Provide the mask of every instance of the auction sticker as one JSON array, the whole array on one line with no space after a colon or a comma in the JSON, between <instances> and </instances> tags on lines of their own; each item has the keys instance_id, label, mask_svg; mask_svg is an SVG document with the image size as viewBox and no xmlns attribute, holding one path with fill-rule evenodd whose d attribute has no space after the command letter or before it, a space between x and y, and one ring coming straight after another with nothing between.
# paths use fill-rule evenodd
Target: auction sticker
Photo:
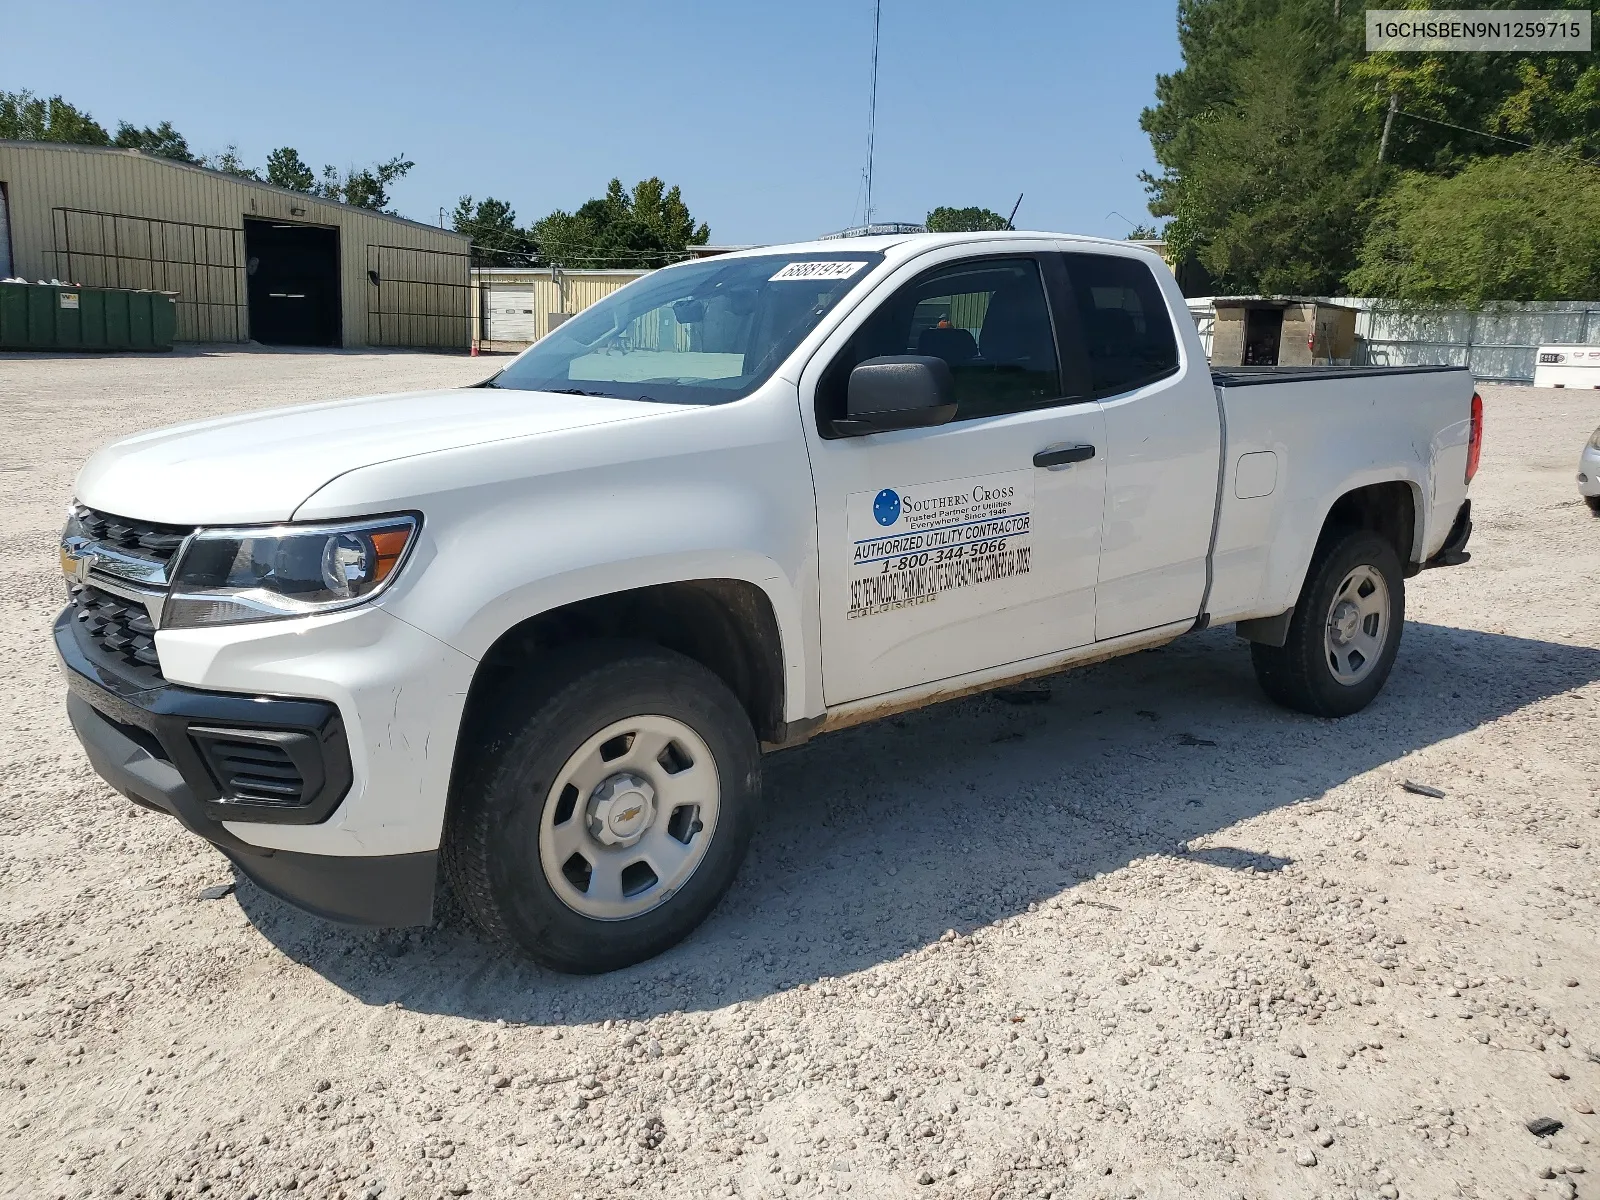
<instances>
[{"instance_id":1,"label":"auction sticker","mask_svg":"<svg viewBox=\"0 0 1600 1200\"><path fill-rule=\"evenodd\" d=\"M839 260L835 261L806 261L792 262L786 265L769 278L769 282L796 280L826 280L851 278L868 264L860 260Z\"/></svg>"},{"instance_id":2,"label":"auction sticker","mask_svg":"<svg viewBox=\"0 0 1600 1200\"><path fill-rule=\"evenodd\" d=\"M851 551L848 618L868 617L935 602L948 593L969 587L999 585L1029 573L1031 565L1031 517L1033 472L1025 470L853 493L847 498L847 526Z\"/></svg>"}]
</instances>

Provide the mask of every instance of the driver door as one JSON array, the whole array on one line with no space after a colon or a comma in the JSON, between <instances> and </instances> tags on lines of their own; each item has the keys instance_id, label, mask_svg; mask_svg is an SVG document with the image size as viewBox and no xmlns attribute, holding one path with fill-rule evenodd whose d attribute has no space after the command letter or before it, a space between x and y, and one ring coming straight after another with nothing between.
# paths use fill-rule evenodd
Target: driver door
<instances>
[{"instance_id":1,"label":"driver door","mask_svg":"<svg viewBox=\"0 0 1600 1200\"><path fill-rule=\"evenodd\" d=\"M1054 256L1020 242L1002 255L973 256L970 246L941 249L909 263L877 289L884 298L852 316L809 363L800 382L817 502L822 663L825 701L829 706L1071 649L1094 641L1095 599L1105 489L1104 416L1076 371L1063 372L1057 314L1064 315L1064 277ZM867 358L905 353L944 358L956 379L957 415L948 425L838 437L830 425L843 414L849 371Z\"/></svg>"}]
</instances>

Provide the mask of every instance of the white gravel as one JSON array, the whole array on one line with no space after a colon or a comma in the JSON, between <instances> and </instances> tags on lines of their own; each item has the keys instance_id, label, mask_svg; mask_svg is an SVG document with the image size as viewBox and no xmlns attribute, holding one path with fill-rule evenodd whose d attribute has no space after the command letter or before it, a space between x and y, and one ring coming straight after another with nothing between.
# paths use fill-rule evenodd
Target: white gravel
<instances>
[{"instance_id":1,"label":"white gravel","mask_svg":"<svg viewBox=\"0 0 1600 1200\"><path fill-rule=\"evenodd\" d=\"M349 931L300 915L245 884L218 901L198 895L233 878L225 859L163 817L137 812L92 776L68 730L47 630L61 601L53 545L75 467L102 440L154 424L270 403L476 380L486 363L406 354L289 354L227 350L156 357L0 357L0 621L0 1194L33 1197L695 1196L1036 1197L1553 1197L1587 1193L1600 1133L1600 879L1600 525L1575 496L1575 458L1600 416L1600 394L1487 388L1488 432L1470 566L1412 580L1405 643L1388 691L1363 715L1332 723L1275 710L1254 688L1245 647L1224 630L1058 679L1048 704L972 699L823 739L768 761L771 814L732 893L689 944L610 977L565 978L504 959L457 922L420 932ZM1538 1138L1523 1123L1544 1115L1564 1126ZM1443 800L1404 791L1407 780L1444 790Z\"/></svg>"}]
</instances>

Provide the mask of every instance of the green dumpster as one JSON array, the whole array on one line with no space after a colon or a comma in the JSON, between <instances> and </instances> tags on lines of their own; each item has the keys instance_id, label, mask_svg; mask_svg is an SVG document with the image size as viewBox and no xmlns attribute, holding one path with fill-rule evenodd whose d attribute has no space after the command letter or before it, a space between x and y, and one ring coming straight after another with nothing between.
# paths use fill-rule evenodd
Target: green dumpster
<instances>
[{"instance_id":1,"label":"green dumpster","mask_svg":"<svg viewBox=\"0 0 1600 1200\"><path fill-rule=\"evenodd\" d=\"M20 283L0 283L0 349L25 350L171 350L176 323L175 293Z\"/></svg>"}]
</instances>

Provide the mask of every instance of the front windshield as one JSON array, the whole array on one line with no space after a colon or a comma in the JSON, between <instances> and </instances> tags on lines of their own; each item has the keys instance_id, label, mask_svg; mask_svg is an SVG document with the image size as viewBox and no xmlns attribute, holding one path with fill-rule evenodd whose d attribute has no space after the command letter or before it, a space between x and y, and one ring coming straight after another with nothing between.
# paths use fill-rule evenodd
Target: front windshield
<instances>
[{"instance_id":1,"label":"front windshield","mask_svg":"<svg viewBox=\"0 0 1600 1200\"><path fill-rule=\"evenodd\" d=\"M710 260L664 269L625 287L565 322L489 381L491 387L694 404L715 404L746 396L765 380L831 308L883 258L879 253L841 251L836 253L779 254Z\"/></svg>"}]
</instances>

